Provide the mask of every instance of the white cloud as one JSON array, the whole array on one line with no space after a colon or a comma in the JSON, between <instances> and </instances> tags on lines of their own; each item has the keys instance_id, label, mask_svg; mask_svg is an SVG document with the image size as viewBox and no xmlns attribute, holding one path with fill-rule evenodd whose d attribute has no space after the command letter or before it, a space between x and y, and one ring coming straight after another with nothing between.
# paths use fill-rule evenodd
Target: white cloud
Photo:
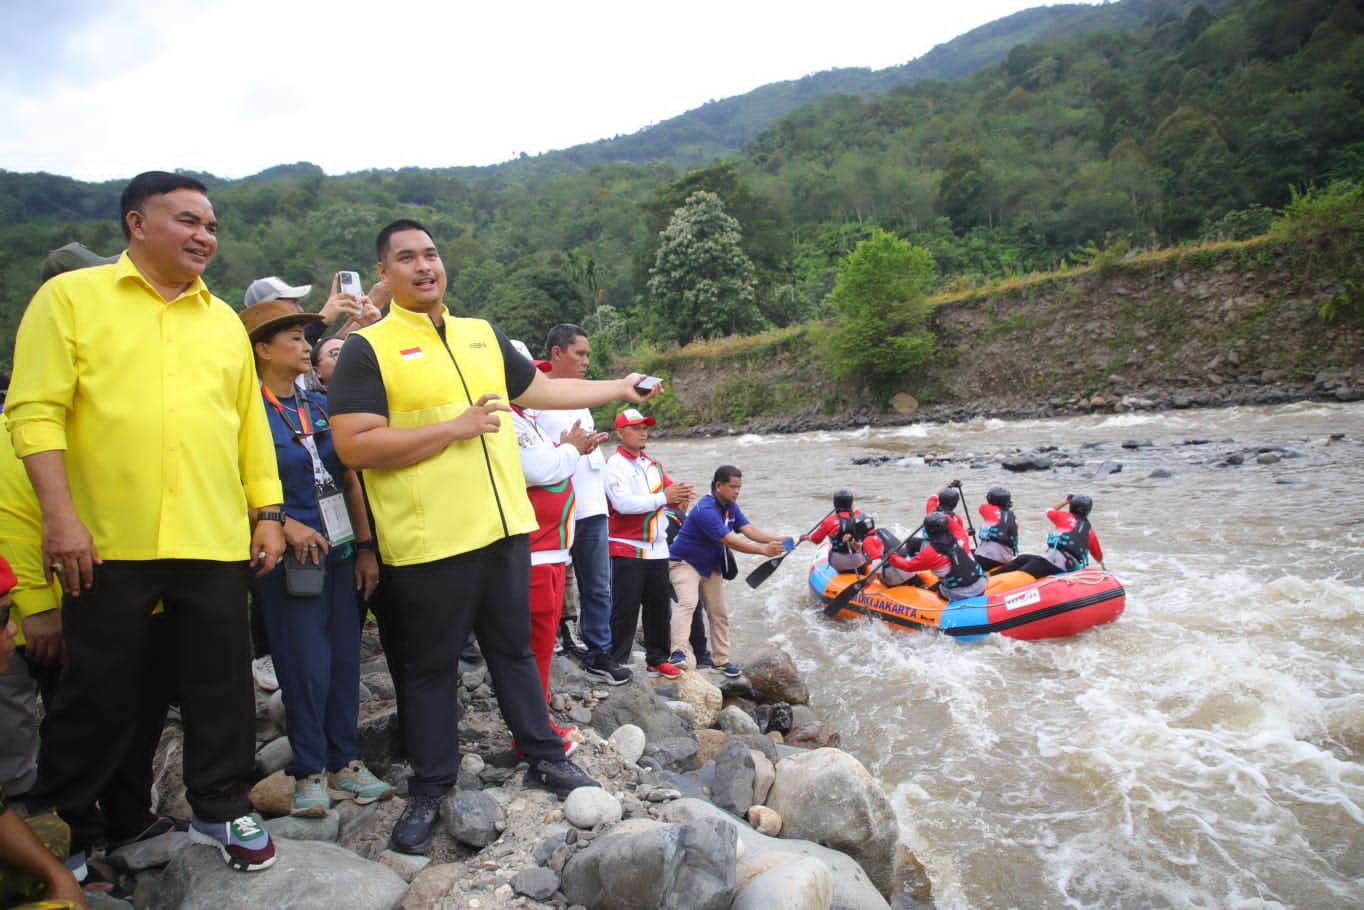
<instances>
[{"instance_id":1,"label":"white cloud","mask_svg":"<svg viewBox=\"0 0 1364 910\"><path fill-rule=\"evenodd\" d=\"M688 5L609 1L576 5L533 0L515 4L411 4L348 0L205 0L194 6L155 0L111 6L94 0L49 0L40 7L20 0L0 0L0 169L41 170L88 179L124 178L148 168L186 168L235 178L278 164L310 160L331 174L371 168L488 164L629 132L765 84L837 67L879 68L904 63L972 28L1032 5L1024 0L964 0L943 4L848 0L843 3L696 0Z\"/></svg>"}]
</instances>

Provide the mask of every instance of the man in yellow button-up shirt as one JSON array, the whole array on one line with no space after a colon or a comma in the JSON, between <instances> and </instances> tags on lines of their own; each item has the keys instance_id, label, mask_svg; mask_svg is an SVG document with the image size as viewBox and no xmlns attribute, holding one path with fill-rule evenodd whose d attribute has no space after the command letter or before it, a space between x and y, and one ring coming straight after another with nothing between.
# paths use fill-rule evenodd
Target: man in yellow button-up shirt
<instances>
[{"instance_id":1,"label":"man in yellow button-up shirt","mask_svg":"<svg viewBox=\"0 0 1364 910\"><path fill-rule=\"evenodd\" d=\"M146 680L150 613L159 599L165 606L185 728L184 776L193 813L191 836L217 847L231 867L250 871L274 863L273 843L248 814L254 755L254 709L245 608L250 564L270 571L284 549L281 487L249 342L237 315L207 290L200 276L217 249L217 220L202 183L180 175L152 171L133 178L120 201L128 249L117 263L66 273L44 284L26 310L16 339L14 378L5 408L15 452L25 463L43 514L43 559L66 593L62 617L69 664L44 725L37 784L29 800L33 807L56 806L73 828L73 851L99 837L95 800L115 773L150 774L143 768L122 768L137 718L155 702ZM248 507L261 513L253 532Z\"/></svg>"}]
</instances>

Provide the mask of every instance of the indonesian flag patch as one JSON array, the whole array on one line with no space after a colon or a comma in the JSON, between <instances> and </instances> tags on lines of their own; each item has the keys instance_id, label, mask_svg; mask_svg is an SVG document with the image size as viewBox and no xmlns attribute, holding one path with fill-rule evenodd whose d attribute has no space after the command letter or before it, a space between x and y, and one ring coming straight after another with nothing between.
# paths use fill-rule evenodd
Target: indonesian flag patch
<instances>
[{"instance_id":1,"label":"indonesian flag patch","mask_svg":"<svg viewBox=\"0 0 1364 910\"><path fill-rule=\"evenodd\" d=\"M418 359L424 357L424 351L419 347L404 349L399 352L401 357L404 361L408 361Z\"/></svg>"}]
</instances>

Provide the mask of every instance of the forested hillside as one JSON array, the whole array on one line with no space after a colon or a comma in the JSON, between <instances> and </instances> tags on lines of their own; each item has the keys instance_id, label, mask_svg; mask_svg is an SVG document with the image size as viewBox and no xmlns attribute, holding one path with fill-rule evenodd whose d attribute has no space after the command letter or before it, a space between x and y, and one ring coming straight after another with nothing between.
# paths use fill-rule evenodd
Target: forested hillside
<instances>
[{"instance_id":1,"label":"forested hillside","mask_svg":"<svg viewBox=\"0 0 1364 910\"><path fill-rule=\"evenodd\" d=\"M597 350L618 352L828 317L840 261L879 229L932 254L929 289L966 289L996 280L1210 238L1242 238L1265 232L1275 211L1312 186L1364 178L1364 15L1360 0L1238 0L1202 6L1122 0L1136 27L1080 33L1012 48L994 63L953 81L924 79L867 97L863 87L787 113L736 153L687 172L668 162L677 147L646 161L596 161L563 153L486 169L407 169L328 176L310 164L284 165L240 181L206 177L222 224L220 252L206 275L212 288L235 304L249 281L266 273L325 286L336 269L354 268L373 279L372 238L380 225L402 215L428 222L447 260L453 304L465 312L484 314L534 345L556 321L579 321L594 333ZM122 247L115 211L119 184L86 184L53 175L0 173L0 359L7 365L13 330L47 251L73 238L108 254ZM728 230L698 191L714 195L740 233L722 262L729 280L746 274L750 292L699 296L678 291L711 278L685 272L689 258L675 247L691 220ZM669 229L674 245L659 256ZM997 40L988 26L979 41Z\"/></svg>"}]
</instances>

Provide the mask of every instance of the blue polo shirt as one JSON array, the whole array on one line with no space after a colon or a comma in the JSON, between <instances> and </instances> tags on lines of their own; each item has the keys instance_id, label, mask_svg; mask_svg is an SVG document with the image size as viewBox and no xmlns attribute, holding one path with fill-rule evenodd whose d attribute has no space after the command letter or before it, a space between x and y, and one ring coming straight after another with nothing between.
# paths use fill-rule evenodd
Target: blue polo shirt
<instances>
[{"instance_id":1,"label":"blue polo shirt","mask_svg":"<svg viewBox=\"0 0 1364 910\"><path fill-rule=\"evenodd\" d=\"M736 502L723 509L712 494L707 494L688 513L678 534L670 548L670 559L688 562L701 576L708 578L723 567L725 546L721 541L727 534L750 524Z\"/></svg>"},{"instance_id":2,"label":"blue polo shirt","mask_svg":"<svg viewBox=\"0 0 1364 910\"><path fill-rule=\"evenodd\" d=\"M293 396L280 401L287 413L287 419L266 398L265 409L274 443L279 476L283 487L283 507L288 516L325 535L316 491L312 459L304 445L298 439L294 428L300 424L296 409L301 402L306 408L313 432L313 439L324 466L332 477L337 490L344 491L343 478L346 468L336 453L327 413L325 396L319 393L296 391ZM339 561L349 555L350 546L333 547L329 553L329 562Z\"/></svg>"}]
</instances>

